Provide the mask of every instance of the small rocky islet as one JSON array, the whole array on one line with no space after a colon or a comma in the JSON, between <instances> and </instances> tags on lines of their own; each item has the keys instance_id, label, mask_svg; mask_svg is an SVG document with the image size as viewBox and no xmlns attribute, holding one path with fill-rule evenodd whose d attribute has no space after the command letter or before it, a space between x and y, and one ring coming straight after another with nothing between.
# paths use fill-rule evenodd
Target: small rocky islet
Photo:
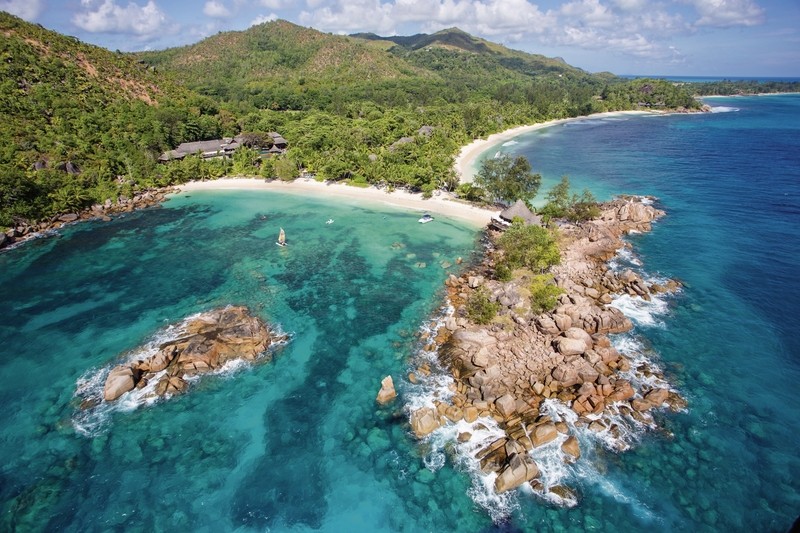
<instances>
[{"instance_id":1,"label":"small rocky islet","mask_svg":"<svg viewBox=\"0 0 800 533\"><path fill-rule=\"evenodd\" d=\"M649 232L652 222L666 214L652 205L652 198L623 197L602 205L600 217L578 225L564 224L560 229L561 264L553 268L554 281L563 291L554 310L540 314L531 313L527 274L505 283L491 279L499 252L490 245L482 263L459 277L451 275L445 283L454 313L425 339L427 352L436 353L440 363L451 372L454 379L447 398L434 399L433 406L410 411L411 430L421 440L442 426L464 421L482 430L481 419L493 419L505 433L473 454L484 474L494 474L494 490L500 494L529 482L534 491L567 506L578 502L573 490L562 485L546 486L541 482L536 449L557 440L565 463L580 460L581 450L576 428L587 428L591 433L608 435L614 449L621 451L629 447L618 424L623 419L638 427L657 428L650 411L657 408L684 409L687 402L647 363L634 363L616 350L607 335L629 331L634 325L619 309L609 306L615 296L624 294L648 300L656 293L672 292L680 288L680 283L671 279L662 284L648 283L630 269L618 273L607 264L625 244L621 237L631 232ZM467 318L466 303L473 291L486 290L491 301L500 303L499 317L489 325L477 325ZM430 373L428 364L408 376L413 384ZM558 416L544 402L557 402L571 414ZM472 435L466 431L458 435L459 442L468 442Z\"/></svg>"},{"instance_id":2,"label":"small rocky islet","mask_svg":"<svg viewBox=\"0 0 800 533\"><path fill-rule=\"evenodd\" d=\"M155 381L155 386L146 395L153 397L167 397L184 392L188 387L188 379L197 376L222 369L227 363L238 360L253 361L257 359L267 361L271 358L270 348L286 343L287 335L274 332L259 318L250 314L245 306L228 306L201 313L189 318L174 327L174 338L161 344L150 355L113 367L104 381L102 400L112 403L135 389L143 389ZM99 402L99 397L84 400L84 408L92 407Z\"/></svg>"}]
</instances>

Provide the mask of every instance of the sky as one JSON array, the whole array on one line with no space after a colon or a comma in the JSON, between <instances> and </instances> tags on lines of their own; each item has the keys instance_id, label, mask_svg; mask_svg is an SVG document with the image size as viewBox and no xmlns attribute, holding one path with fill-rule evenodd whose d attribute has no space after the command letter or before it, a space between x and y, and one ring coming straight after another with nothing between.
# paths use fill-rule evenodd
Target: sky
<instances>
[{"instance_id":1,"label":"sky","mask_svg":"<svg viewBox=\"0 0 800 533\"><path fill-rule=\"evenodd\" d=\"M107 49L126 51L153 50L193 43L222 31L241 31L255 24L281 19L337 35L369 31L384 36L434 32L452 26L514 49L556 57L591 72L609 71L618 75L800 77L800 0L0 0L0 8L27 20Z\"/></svg>"}]
</instances>

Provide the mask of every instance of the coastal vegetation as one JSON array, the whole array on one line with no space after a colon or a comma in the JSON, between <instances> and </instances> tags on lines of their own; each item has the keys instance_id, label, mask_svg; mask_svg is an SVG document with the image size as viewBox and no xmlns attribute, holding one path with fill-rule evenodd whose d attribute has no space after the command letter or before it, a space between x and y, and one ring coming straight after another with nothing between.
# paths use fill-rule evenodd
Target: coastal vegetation
<instances>
[{"instance_id":1,"label":"coastal vegetation","mask_svg":"<svg viewBox=\"0 0 800 533\"><path fill-rule=\"evenodd\" d=\"M562 218L574 222L586 221L597 217L600 213L596 198L587 188L580 195L571 192L568 176L563 176L560 182L553 187L546 195L548 201L539 212L547 221L553 218Z\"/></svg>"},{"instance_id":2,"label":"coastal vegetation","mask_svg":"<svg viewBox=\"0 0 800 533\"><path fill-rule=\"evenodd\" d=\"M530 162L522 155L514 158L506 154L500 156L484 160L474 179L475 184L484 189L492 200L499 203L511 204L518 199L523 199L530 207L530 200L536 196L541 183L541 175L532 173Z\"/></svg>"},{"instance_id":3,"label":"coastal vegetation","mask_svg":"<svg viewBox=\"0 0 800 533\"><path fill-rule=\"evenodd\" d=\"M533 224L527 224L519 218L515 218L511 225L497 240L498 247L502 252L502 259L500 263L505 271L509 272L519 268L523 268L542 273L552 266L559 264L560 260L560 253L555 230L546 228Z\"/></svg>"},{"instance_id":4,"label":"coastal vegetation","mask_svg":"<svg viewBox=\"0 0 800 533\"><path fill-rule=\"evenodd\" d=\"M534 314L540 314L554 309L558 302L558 297L565 292L562 288L558 287L555 282L552 274L539 274L533 276L529 288L531 295L531 309Z\"/></svg>"},{"instance_id":5,"label":"coastal vegetation","mask_svg":"<svg viewBox=\"0 0 800 533\"><path fill-rule=\"evenodd\" d=\"M473 139L519 125L612 110L699 108L689 89L661 80L626 80L607 73L591 74L552 58L515 51L454 29L414 37L334 36L278 20L238 32L223 32L190 46L140 54L113 53L0 12L1 50L0 115L4 125L0 134L0 228L43 220L152 188L235 173L290 180L304 173L321 179L415 190L430 195L435 189L454 190L459 184L451 163L459 148ZM289 142L287 154L267 160L243 149L231 161L193 157L160 165L159 155L183 142L247 135L256 137L278 130ZM475 188L458 190L468 199L483 199L483 192Z\"/></svg>"},{"instance_id":6,"label":"coastal vegetation","mask_svg":"<svg viewBox=\"0 0 800 533\"><path fill-rule=\"evenodd\" d=\"M800 82L794 81L764 80L765 81L753 80L720 80L722 81L695 82L690 85L695 94L706 96L724 96L747 95L777 93L800 93Z\"/></svg>"},{"instance_id":7,"label":"coastal vegetation","mask_svg":"<svg viewBox=\"0 0 800 533\"><path fill-rule=\"evenodd\" d=\"M472 293L467 301L466 307L468 318L477 324L485 325L490 323L495 317L500 308L500 304L492 301L488 292L485 287L482 287Z\"/></svg>"}]
</instances>

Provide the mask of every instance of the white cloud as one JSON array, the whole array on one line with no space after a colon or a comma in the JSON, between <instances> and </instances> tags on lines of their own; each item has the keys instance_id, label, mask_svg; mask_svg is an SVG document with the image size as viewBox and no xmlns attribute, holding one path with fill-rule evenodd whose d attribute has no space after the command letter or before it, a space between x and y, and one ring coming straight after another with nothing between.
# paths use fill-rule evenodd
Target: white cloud
<instances>
[{"instance_id":1,"label":"white cloud","mask_svg":"<svg viewBox=\"0 0 800 533\"><path fill-rule=\"evenodd\" d=\"M616 26L616 17L610 8L596 0L578 0L578 1L566 3L560 9L560 14L565 18L564 23L569 23L573 24L578 23L585 26L595 28L611 28Z\"/></svg>"},{"instance_id":2,"label":"white cloud","mask_svg":"<svg viewBox=\"0 0 800 533\"><path fill-rule=\"evenodd\" d=\"M527 33L540 33L546 25L556 22L553 18L541 12L536 5L524 0L396 0L386 3L375 0L338 0L323 7L302 12L300 16L301 23L317 28L337 32L370 31L386 34L394 34L399 24L422 24L424 31L432 31L446 27L455 26L484 35L503 35L508 38ZM305 0L308 6L312 7L321 0Z\"/></svg>"},{"instance_id":3,"label":"white cloud","mask_svg":"<svg viewBox=\"0 0 800 533\"><path fill-rule=\"evenodd\" d=\"M739 26L755 26L764 23L764 10L752 0L688 0L701 17L694 23L698 26L726 27Z\"/></svg>"},{"instance_id":4,"label":"white cloud","mask_svg":"<svg viewBox=\"0 0 800 533\"><path fill-rule=\"evenodd\" d=\"M209 0L205 2L203 9L203 13L207 16L214 18L228 18L232 16L232 14L228 9L222 2L215 0Z\"/></svg>"},{"instance_id":5,"label":"white cloud","mask_svg":"<svg viewBox=\"0 0 800 533\"><path fill-rule=\"evenodd\" d=\"M0 10L10 13L28 21L35 21L42 11L44 6L42 0L0 0Z\"/></svg>"},{"instance_id":6,"label":"white cloud","mask_svg":"<svg viewBox=\"0 0 800 533\"><path fill-rule=\"evenodd\" d=\"M558 23L550 27L543 38L564 46L576 47L591 50L601 50L641 58L680 60L682 57L677 49L668 45L665 40L690 31L689 26L679 13L668 12L662 3L647 4L647 9L642 9L643 3L639 0L614 0L604 3L600 0L575 0L564 4L558 9Z\"/></svg>"},{"instance_id":7,"label":"white cloud","mask_svg":"<svg viewBox=\"0 0 800 533\"><path fill-rule=\"evenodd\" d=\"M647 5L647 0L611 0L620 10L632 12L633 11L640 11L644 9Z\"/></svg>"},{"instance_id":8,"label":"white cloud","mask_svg":"<svg viewBox=\"0 0 800 533\"><path fill-rule=\"evenodd\" d=\"M259 0L258 4L269 9L275 10L280 9L288 4L288 0Z\"/></svg>"},{"instance_id":9,"label":"white cloud","mask_svg":"<svg viewBox=\"0 0 800 533\"><path fill-rule=\"evenodd\" d=\"M394 33L395 23L391 18L391 10L392 4L383 4L378 0L363 0L349 1L345 0L331 6L322 7L312 12L304 11L299 14L300 23L320 29L340 33L344 33L367 30L382 33Z\"/></svg>"},{"instance_id":10,"label":"white cloud","mask_svg":"<svg viewBox=\"0 0 800 533\"><path fill-rule=\"evenodd\" d=\"M251 20L250 26L253 26L273 21L278 19L278 16L274 13L267 15L260 15L252 21Z\"/></svg>"},{"instance_id":11,"label":"white cloud","mask_svg":"<svg viewBox=\"0 0 800 533\"><path fill-rule=\"evenodd\" d=\"M508 36L515 40L520 34L529 33L542 33L547 27L556 21L550 16L542 13L537 6L525 0L490 0L485 3L479 1L473 2L475 11L474 18L470 23L470 27L477 28L483 35L501 35L506 33L513 34Z\"/></svg>"},{"instance_id":12,"label":"white cloud","mask_svg":"<svg viewBox=\"0 0 800 533\"><path fill-rule=\"evenodd\" d=\"M385 35L392 35L415 26L426 32L432 32L455 25L468 32L503 42L527 42L526 48L535 50L536 42L549 46L557 45L672 62L683 62L683 54L671 44L674 38L692 33L699 26L723 27L760 24L765 12L752 0L556 0L555 4L542 0L305 0L306 9L299 16L299 23L326 31L341 33L369 31ZM259 0L264 5L281 5L287 0ZM694 15L687 6L692 6L699 16ZM539 5L552 6L549 10Z\"/></svg>"},{"instance_id":13,"label":"white cloud","mask_svg":"<svg viewBox=\"0 0 800 533\"><path fill-rule=\"evenodd\" d=\"M131 1L124 7L117 5L114 0L103 0L99 2L92 0L81 0L81 5L88 10L75 15L72 20L77 26L89 32L127 33L139 36L148 36L156 34L164 28L167 20L166 16L153 0L149 0L143 7Z\"/></svg>"}]
</instances>

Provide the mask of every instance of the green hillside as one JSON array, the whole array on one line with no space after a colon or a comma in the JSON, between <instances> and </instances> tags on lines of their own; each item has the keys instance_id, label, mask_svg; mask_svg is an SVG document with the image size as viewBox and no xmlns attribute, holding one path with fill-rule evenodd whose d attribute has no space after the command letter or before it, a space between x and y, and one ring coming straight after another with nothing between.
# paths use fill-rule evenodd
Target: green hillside
<instances>
[{"instance_id":1,"label":"green hillside","mask_svg":"<svg viewBox=\"0 0 800 533\"><path fill-rule=\"evenodd\" d=\"M330 106L338 86L365 86L383 82L399 82L428 77L427 73L386 52L385 47L342 36L333 36L284 21L275 21L251 27L245 31L223 32L192 45L155 52L145 52L137 55L141 60L159 69L174 74L199 93L227 102L245 103L254 107L281 110L309 109Z\"/></svg>"},{"instance_id":2,"label":"green hillside","mask_svg":"<svg viewBox=\"0 0 800 533\"><path fill-rule=\"evenodd\" d=\"M180 141L219 135L224 128L216 103L169 82L133 57L108 51L23 21L0 11L0 56L0 169L0 226L7 226L17 219L40 219L128 192L137 183L144 184L153 176L158 153Z\"/></svg>"},{"instance_id":3,"label":"green hillside","mask_svg":"<svg viewBox=\"0 0 800 533\"><path fill-rule=\"evenodd\" d=\"M245 31L220 33L193 45L137 55L147 64L173 74L199 93L235 104L241 109L252 108L283 110L335 109L343 99L349 102L366 100L381 105L425 105L462 102L473 98L477 92L490 97L500 92L508 101L510 92L516 92L515 99L520 102L526 99L525 91L545 91L549 85L567 92L575 85L589 87L588 93L599 93L604 84L619 80L612 77L592 75L556 59L517 51L472 36L456 28L444 30L431 35L422 34L409 37L379 37L369 33L349 36L330 35L280 20L254 26ZM584 89L570 99L585 101L588 92Z\"/></svg>"}]
</instances>

